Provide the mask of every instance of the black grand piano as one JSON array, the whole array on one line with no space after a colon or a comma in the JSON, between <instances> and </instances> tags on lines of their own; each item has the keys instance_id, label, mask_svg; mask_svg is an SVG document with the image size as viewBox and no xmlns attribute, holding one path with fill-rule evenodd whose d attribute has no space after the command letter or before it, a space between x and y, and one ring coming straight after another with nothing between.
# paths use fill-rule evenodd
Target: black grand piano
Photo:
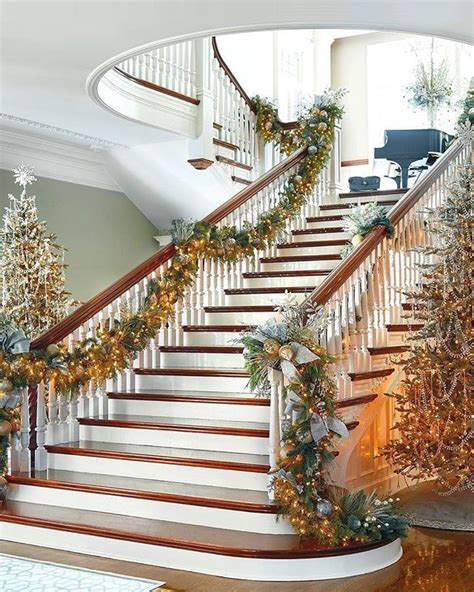
<instances>
[{"instance_id":1,"label":"black grand piano","mask_svg":"<svg viewBox=\"0 0 474 592\"><path fill-rule=\"evenodd\" d=\"M374 158L386 159L395 162L400 166L401 174L396 180L398 187L407 188L410 164L414 162L430 156L430 154L443 153L447 148L453 137L447 133L436 129L418 129L402 130L385 130L385 146L374 149Z\"/></svg>"}]
</instances>

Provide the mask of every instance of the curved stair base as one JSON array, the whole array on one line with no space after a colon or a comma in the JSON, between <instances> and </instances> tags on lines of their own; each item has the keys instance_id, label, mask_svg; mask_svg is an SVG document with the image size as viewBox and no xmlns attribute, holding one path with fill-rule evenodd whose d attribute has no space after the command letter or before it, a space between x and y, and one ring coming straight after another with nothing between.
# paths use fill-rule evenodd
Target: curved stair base
<instances>
[{"instance_id":1,"label":"curved stair base","mask_svg":"<svg viewBox=\"0 0 474 592\"><path fill-rule=\"evenodd\" d=\"M262 581L306 581L332 579L365 574L385 568L398 561L402 555L402 548L399 539L382 543L370 544L354 552L354 548L329 551L318 551L301 553L305 557L298 557L295 551L293 557L245 557L216 552L208 552L143 542L120 538L111 531L102 535L95 535L69 530L65 524L44 526L6 521L0 521L1 539L57 549L168 568L236 579ZM43 532L39 536L38 526Z\"/></svg>"}]
</instances>

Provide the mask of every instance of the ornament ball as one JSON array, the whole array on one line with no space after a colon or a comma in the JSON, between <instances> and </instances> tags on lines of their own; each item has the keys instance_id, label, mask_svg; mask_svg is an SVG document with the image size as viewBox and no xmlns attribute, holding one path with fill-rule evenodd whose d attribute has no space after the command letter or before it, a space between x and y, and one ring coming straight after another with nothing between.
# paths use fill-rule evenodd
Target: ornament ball
<instances>
[{"instance_id":1,"label":"ornament ball","mask_svg":"<svg viewBox=\"0 0 474 592\"><path fill-rule=\"evenodd\" d=\"M326 518L331 515L332 511L332 505L329 501L324 499L321 499L317 501L316 506L316 515L320 518Z\"/></svg>"},{"instance_id":2,"label":"ornament ball","mask_svg":"<svg viewBox=\"0 0 474 592\"><path fill-rule=\"evenodd\" d=\"M12 425L9 421L5 420L1 420L0 423L0 437L4 437L9 435L11 433L12 429Z\"/></svg>"}]
</instances>

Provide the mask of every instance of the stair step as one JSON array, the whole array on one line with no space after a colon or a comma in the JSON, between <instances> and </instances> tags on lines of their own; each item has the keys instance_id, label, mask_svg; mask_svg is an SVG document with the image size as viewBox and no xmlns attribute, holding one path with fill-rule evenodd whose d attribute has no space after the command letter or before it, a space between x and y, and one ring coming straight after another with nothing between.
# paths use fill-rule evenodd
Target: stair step
<instances>
[{"instance_id":1,"label":"stair step","mask_svg":"<svg viewBox=\"0 0 474 592\"><path fill-rule=\"evenodd\" d=\"M375 400L379 396L375 393L371 393L373 394L364 395L338 401L335 402L335 409L343 409L351 407L360 405L367 404Z\"/></svg>"},{"instance_id":2,"label":"stair step","mask_svg":"<svg viewBox=\"0 0 474 592\"><path fill-rule=\"evenodd\" d=\"M261 263L285 263L313 261L322 261L331 260L340 261L341 259L340 254L325 254L321 255L300 255L288 256L266 257L259 258Z\"/></svg>"},{"instance_id":3,"label":"stair step","mask_svg":"<svg viewBox=\"0 0 474 592\"><path fill-rule=\"evenodd\" d=\"M255 397L248 397L230 394L228 396L214 392L186 391L163 391L150 389L145 391L129 391L111 392L107 393L108 399L125 400L158 401L168 401L173 404L178 402L211 404L218 403L236 405L265 406L270 406L270 400L265 398Z\"/></svg>"},{"instance_id":4,"label":"stair step","mask_svg":"<svg viewBox=\"0 0 474 592\"><path fill-rule=\"evenodd\" d=\"M422 329L424 325L421 323L412 323L410 324L387 324L385 329L389 332L414 332L418 331Z\"/></svg>"},{"instance_id":5,"label":"stair step","mask_svg":"<svg viewBox=\"0 0 474 592\"><path fill-rule=\"evenodd\" d=\"M269 469L268 460L268 455L264 455L230 452L140 445L82 440L77 442L45 446L49 453L67 455L93 457L141 462L206 468L248 472L255 473L267 473Z\"/></svg>"},{"instance_id":6,"label":"stair step","mask_svg":"<svg viewBox=\"0 0 474 592\"><path fill-rule=\"evenodd\" d=\"M322 222L339 221L343 219L343 214L338 214L340 215L325 215L321 216L307 217L306 220L307 223L318 222Z\"/></svg>"},{"instance_id":7,"label":"stair step","mask_svg":"<svg viewBox=\"0 0 474 592\"><path fill-rule=\"evenodd\" d=\"M247 312L249 313L254 312L275 312L275 305L232 305L230 306L212 306L204 307L204 311L207 313L232 313Z\"/></svg>"},{"instance_id":8,"label":"stair step","mask_svg":"<svg viewBox=\"0 0 474 592\"><path fill-rule=\"evenodd\" d=\"M216 160L219 162L240 168L244 169L245 170L251 171L253 167L250 165L245 164L234 160L230 158L220 155L216 155Z\"/></svg>"},{"instance_id":9,"label":"stair step","mask_svg":"<svg viewBox=\"0 0 474 592\"><path fill-rule=\"evenodd\" d=\"M315 288L315 286L308 287L304 286L293 286L291 287L268 287L246 288L226 289L225 292L226 295L240 295L263 294L283 294L287 292L290 293L308 293L312 292Z\"/></svg>"},{"instance_id":10,"label":"stair step","mask_svg":"<svg viewBox=\"0 0 474 592\"><path fill-rule=\"evenodd\" d=\"M134 415L110 415L106 418L78 418L79 425L109 427L131 429L139 429L180 432L189 432L196 433L248 437L269 438L269 430L267 424L206 419L204 420L189 418L153 417Z\"/></svg>"},{"instance_id":11,"label":"stair step","mask_svg":"<svg viewBox=\"0 0 474 592\"><path fill-rule=\"evenodd\" d=\"M242 274L243 278L247 279L258 278L286 277L314 276L322 276L327 275L331 272L328 270L296 270L292 271L277 271L255 272L247 272Z\"/></svg>"},{"instance_id":12,"label":"stair step","mask_svg":"<svg viewBox=\"0 0 474 592\"><path fill-rule=\"evenodd\" d=\"M320 247L343 246L347 244L348 240L346 239L332 239L334 240L308 241L299 241L288 243L281 243L277 245L279 249L297 248Z\"/></svg>"},{"instance_id":13,"label":"stair step","mask_svg":"<svg viewBox=\"0 0 474 592\"><path fill-rule=\"evenodd\" d=\"M339 225L334 227L310 228L309 229L293 230L291 234L295 236L302 235L315 234L338 233L344 233L345 229Z\"/></svg>"},{"instance_id":14,"label":"stair step","mask_svg":"<svg viewBox=\"0 0 474 592\"><path fill-rule=\"evenodd\" d=\"M239 333L241 332L250 330L254 325L248 325L241 324L243 325L183 325L183 332L203 332L207 333L224 332L235 332Z\"/></svg>"},{"instance_id":15,"label":"stair step","mask_svg":"<svg viewBox=\"0 0 474 592\"><path fill-rule=\"evenodd\" d=\"M166 502L231 510L274 514L278 512L278 507L270 502L266 492L182 483L109 475L50 469L46 472L38 472L33 476L23 473L8 475L8 481L13 484L104 494L123 497L143 499L158 502Z\"/></svg>"},{"instance_id":16,"label":"stair step","mask_svg":"<svg viewBox=\"0 0 474 592\"><path fill-rule=\"evenodd\" d=\"M394 371L394 368L387 368L385 369L362 372L348 373L348 374L352 381L358 381L367 380L384 377L391 375Z\"/></svg>"},{"instance_id":17,"label":"stair step","mask_svg":"<svg viewBox=\"0 0 474 592\"><path fill-rule=\"evenodd\" d=\"M411 347L404 345L393 345L395 346L373 347L369 347L368 350L371 355L387 355L401 353L408 351Z\"/></svg>"},{"instance_id":18,"label":"stair step","mask_svg":"<svg viewBox=\"0 0 474 592\"><path fill-rule=\"evenodd\" d=\"M351 556L354 551L354 546L334 548L326 548L316 541L307 541L302 545L299 535L278 535L243 532L239 532L212 527L199 526L126 516L121 516L119 523L115 514L20 502L9 502L8 507L0 516L1 522L72 533L76 536L86 535L93 540L97 537L122 541L124 546L133 543L151 546L154 555L158 553L160 547L175 549L174 554L182 551L207 553L211 554L213 564L217 561L219 556L274 560L271 565L266 566L268 579L270 571L276 569L275 560L285 560L285 569L289 569L286 560L291 559L308 559L315 557ZM381 541L357 546L357 551L366 551L389 545L392 541ZM216 573L229 573L221 565ZM265 579L259 572L253 579ZM180 565L182 558L175 563ZM88 553L96 553L91 549Z\"/></svg>"},{"instance_id":19,"label":"stair step","mask_svg":"<svg viewBox=\"0 0 474 592\"><path fill-rule=\"evenodd\" d=\"M388 190L367 191L353 192L347 192L339 193L339 198L345 199L346 198L371 197L378 197L392 195L403 195L409 190L405 189L390 189Z\"/></svg>"},{"instance_id":20,"label":"stair step","mask_svg":"<svg viewBox=\"0 0 474 592\"><path fill-rule=\"evenodd\" d=\"M248 372L242 369L231 369L225 368L221 369L217 368L140 368L134 368L134 373L138 375L157 376L192 376L215 377L243 377L245 378L249 376Z\"/></svg>"},{"instance_id":21,"label":"stair step","mask_svg":"<svg viewBox=\"0 0 474 592\"><path fill-rule=\"evenodd\" d=\"M229 142L222 140L218 138L213 138L213 144L223 147L227 148L230 150L232 150L236 151L240 148L238 146Z\"/></svg>"},{"instance_id":22,"label":"stair step","mask_svg":"<svg viewBox=\"0 0 474 592\"><path fill-rule=\"evenodd\" d=\"M244 347L232 346L160 346L160 351L164 353L199 353L222 354L242 354L244 350Z\"/></svg>"},{"instance_id":23,"label":"stair step","mask_svg":"<svg viewBox=\"0 0 474 592\"><path fill-rule=\"evenodd\" d=\"M245 185L249 185L253 182L251 180L240 177L233 175L231 177L233 182L239 183Z\"/></svg>"},{"instance_id":24,"label":"stair step","mask_svg":"<svg viewBox=\"0 0 474 592\"><path fill-rule=\"evenodd\" d=\"M355 205L351 203L332 203L330 204L325 204L320 206L320 211L326 211L334 209L349 209ZM385 200L382 205L395 205L399 200ZM361 202L362 204L367 203L373 203L373 199L365 202Z\"/></svg>"}]
</instances>

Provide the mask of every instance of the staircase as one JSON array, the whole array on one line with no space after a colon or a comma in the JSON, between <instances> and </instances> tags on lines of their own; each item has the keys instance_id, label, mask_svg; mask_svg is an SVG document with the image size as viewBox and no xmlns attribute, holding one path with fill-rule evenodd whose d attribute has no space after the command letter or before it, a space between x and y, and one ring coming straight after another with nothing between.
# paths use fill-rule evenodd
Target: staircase
<instances>
[{"instance_id":1,"label":"staircase","mask_svg":"<svg viewBox=\"0 0 474 592\"><path fill-rule=\"evenodd\" d=\"M0 515L0 539L234 578L272 581L324 579L366 573L394 563L402 555L399 540L331 549L297 538L285 520L275 521L277 509L268 496L269 472L276 468L280 438L279 400L255 398L248 390L241 348L235 341L241 331L275 316L274 305L291 295L300 302L310 300L324 306L330 319L322 343L335 358L334 375L339 390L336 404L351 434L338 448L333 478L339 486L393 486L392 475L382 460L373 457L388 439L394 418L393 404L382 395L395 387L401 377L391 354L404 355L406 336L418 326L398 289L416 286L415 246L430 241L423 228L424 212L444 199L443 186L470 156L470 147L458 140L418 185L406 193L398 191L352 194L333 194L327 170L308 202L288 227L279 245L255 252L254 258L227 267L210 260L201 261L196 281L176 307L174 320L166 325L138 356L133 367L104 384L91 383L71 401L50 383L24 393L21 441L12 443L8 506ZM108 319L120 319L123 304L133 310L143 300L151 280L168 268L175 248L170 244L35 341L34 348L61 341L69 346L94 333ZM242 190L206 218L210 223L241 226L276 204L285 181L294 173L306 150L302 148L253 181L247 178ZM391 242L377 226L342 263L339 254L347 239L340 222L350 205L374 200L391 207L389 216L397 231ZM217 155L217 160L235 168L232 157ZM219 148L235 149L214 136Z\"/></svg>"}]
</instances>

